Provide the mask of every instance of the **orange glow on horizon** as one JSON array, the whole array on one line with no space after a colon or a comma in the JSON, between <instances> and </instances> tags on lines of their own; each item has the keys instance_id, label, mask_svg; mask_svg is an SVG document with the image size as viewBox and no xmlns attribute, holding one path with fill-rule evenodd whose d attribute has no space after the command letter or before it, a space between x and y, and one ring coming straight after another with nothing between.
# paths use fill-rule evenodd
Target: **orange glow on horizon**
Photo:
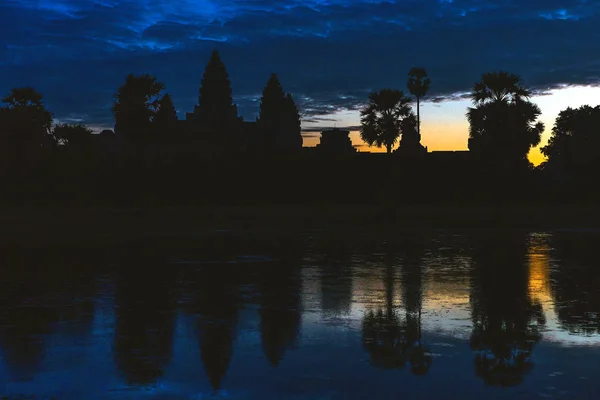
<instances>
[{"instance_id":1,"label":"orange glow on horizon","mask_svg":"<svg viewBox=\"0 0 600 400\"><path fill-rule=\"evenodd\" d=\"M455 100L438 103L423 102L421 106L421 142L429 151L452 150L468 150L469 125L465 115L472 102L468 100ZM540 147L547 145L554 122L560 111L569 107L576 108L586 104L592 106L600 105L600 87L580 86L578 87L568 87L549 90L546 95L532 97L532 101L539 106L542 112L540 119L545 125L540 144L529 152L528 159L537 166L547 159L540 151ZM358 126L360 122L360 116L358 111L342 111L334 114L321 117L327 117L324 121L335 120L338 127L349 126ZM350 135L353 145L359 146L358 151L384 153L386 148L369 147L365 145L361 139L358 131L351 131ZM304 147L314 147L320 142L320 133L317 129L310 133L311 137L304 137ZM304 128L310 128L309 124ZM333 126L333 122L329 122Z\"/></svg>"}]
</instances>

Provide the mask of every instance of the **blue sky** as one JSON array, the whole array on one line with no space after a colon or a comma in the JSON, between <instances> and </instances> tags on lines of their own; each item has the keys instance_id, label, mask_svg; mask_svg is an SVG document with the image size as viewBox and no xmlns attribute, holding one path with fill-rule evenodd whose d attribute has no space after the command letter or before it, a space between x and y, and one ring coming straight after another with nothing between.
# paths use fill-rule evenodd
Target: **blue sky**
<instances>
[{"instance_id":1,"label":"blue sky","mask_svg":"<svg viewBox=\"0 0 600 400\"><path fill-rule=\"evenodd\" d=\"M218 48L230 74L235 100L244 119L253 119L258 111L258 98L271 72L278 73L285 89L294 95L302 111L304 127L338 124L351 124L357 121L357 109L364 103L369 91L386 87L405 88L407 71L414 65L425 66L432 80L430 99L435 101L422 117L438 121L443 114L464 120L465 107L454 105L483 72L500 69L520 74L527 85L542 92L568 85L596 85L600 79L600 2L589 0L415 0L393 1L367 0L177 0L1 0L0 5L0 92L5 93L15 86L32 85L45 95L48 107L60 121L81 121L96 127L113 126L109 109L114 92L128 73L152 73L165 83L181 116L192 110L197 98L202 72L212 50ZM424 124L423 137L425 142L428 133ZM441 148L432 140L430 146Z\"/></svg>"}]
</instances>

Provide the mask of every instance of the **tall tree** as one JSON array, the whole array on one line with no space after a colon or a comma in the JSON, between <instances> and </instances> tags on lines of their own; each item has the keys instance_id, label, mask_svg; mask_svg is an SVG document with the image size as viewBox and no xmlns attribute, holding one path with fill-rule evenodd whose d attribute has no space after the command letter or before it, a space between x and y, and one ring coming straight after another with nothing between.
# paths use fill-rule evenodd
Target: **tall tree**
<instances>
[{"instance_id":1,"label":"tall tree","mask_svg":"<svg viewBox=\"0 0 600 400\"><path fill-rule=\"evenodd\" d=\"M566 172L581 176L592 171L597 172L600 165L600 133L597 129L600 125L600 106L592 107L586 105L576 109L568 108L560 112L556 120L547 146L541 148L542 153L548 157L548 163L560 166Z\"/></svg>"},{"instance_id":2,"label":"tall tree","mask_svg":"<svg viewBox=\"0 0 600 400\"><path fill-rule=\"evenodd\" d=\"M431 82L424 68L417 67L413 67L409 72L409 78L407 83L407 87L409 91L412 95L416 97L417 103L417 132L420 141L420 99L426 95L429 90Z\"/></svg>"},{"instance_id":3,"label":"tall tree","mask_svg":"<svg viewBox=\"0 0 600 400\"><path fill-rule=\"evenodd\" d=\"M536 122L541 113L538 106L529 101L531 92L524 87L518 75L501 71L482 74L481 80L474 85L471 96L474 106L468 110L467 115L470 125L470 132L469 147L472 152L491 165L505 169L528 165L527 156L529 150L540 142L540 136L544 129L544 125L540 122Z\"/></svg>"},{"instance_id":4,"label":"tall tree","mask_svg":"<svg viewBox=\"0 0 600 400\"><path fill-rule=\"evenodd\" d=\"M265 87L261 98L259 119L258 120L259 130L261 137L261 147L265 150L269 151L276 150L288 150L300 148L302 145L302 139L300 129L300 119L298 111L294 101L290 94L286 95L276 74L272 74L269 79Z\"/></svg>"},{"instance_id":5,"label":"tall tree","mask_svg":"<svg viewBox=\"0 0 600 400\"><path fill-rule=\"evenodd\" d=\"M151 132L152 124L153 119L159 108L160 93L164 90L164 85L154 76L149 74L137 75L131 74L127 76L125 84L120 87L115 95L115 102L112 108L112 111L115 118L115 133L120 134L131 142L139 144L148 137Z\"/></svg>"},{"instance_id":6,"label":"tall tree","mask_svg":"<svg viewBox=\"0 0 600 400\"><path fill-rule=\"evenodd\" d=\"M237 108L233 103L231 86L228 74L225 66L221 59L217 50L214 50L204 72L199 93L199 98L198 105L195 110L196 117L205 125L219 127L228 121L237 118Z\"/></svg>"},{"instance_id":7,"label":"tall tree","mask_svg":"<svg viewBox=\"0 0 600 400\"><path fill-rule=\"evenodd\" d=\"M16 163L20 165L28 165L40 159L45 150L52 148L55 143L51 134L52 115L45 107L43 103L43 96L30 87L13 88L8 95L2 98L4 106L0 108L0 139L4 142L2 146L5 153L2 157L3 161L9 165Z\"/></svg>"},{"instance_id":8,"label":"tall tree","mask_svg":"<svg viewBox=\"0 0 600 400\"><path fill-rule=\"evenodd\" d=\"M410 99L404 95L403 90L383 89L378 92L371 93L369 97L369 102L361 111L361 131L360 133L362 140L370 146L375 145L378 147L385 146L388 153L391 153L392 148L397 141L402 131L406 119L411 117L412 113L409 103Z\"/></svg>"}]
</instances>

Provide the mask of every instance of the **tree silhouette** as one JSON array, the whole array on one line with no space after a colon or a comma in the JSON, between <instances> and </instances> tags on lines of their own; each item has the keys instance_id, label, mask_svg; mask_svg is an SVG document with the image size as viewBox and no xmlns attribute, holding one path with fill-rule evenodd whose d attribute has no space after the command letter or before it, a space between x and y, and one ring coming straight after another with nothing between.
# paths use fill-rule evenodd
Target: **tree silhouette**
<instances>
[{"instance_id":1,"label":"tree silhouette","mask_svg":"<svg viewBox=\"0 0 600 400\"><path fill-rule=\"evenodd\" d=\"M13 88L8 95L2 98L4 106L0 108L0 137L3 151L2 158L6 167L23 166L30 166L40 161L45 152L54 147L55 142L51 134L52 114L45 107L43 103L43 96L30 87Z\"/></svg>"},{"instance_id":2,"label":"tree silhouette","mask_svg":"<svg viewBox=\"0 0 600 400\"><path fill-rule=\"evenodd\" d=\"M53 128L52 133L57 142L75 153L81 153L89 149L93 140L91 136L93 134L92 130L81 124L71 125L73 124L58 124Z\"/></svg>"},{"instance_id":3,"label":"tree silhouette","mask_svg":"<svg viewBox=\"0 0 600 400\"><path fill-rule=\"evenodd\" d=\"M600 165L600 135L597 130L600 125L600 106L592 107L586 105L576 109L568 108L560 112L555 122L548 144L541 148L542 153L548 157L548 164L557 166L566 172L574 176L586 176L590 172L597 173Z\"/></svg>"},{"instance_id":4,"label":"tree silhouette","mask_svg":"<svg viewBox=\"0 0 600 400\"><path fill-rule=\"evenodd\" d=\"M412 112L409 104L410 100L401 90L383 89L378 92L371 93L369 97L369 102L361 111L361 129L360 134L362 139L370 146L375 145L378 147L385 146L388 153L391 153L392 148L397 141L402 131L406 119L410 117Z\"/></svg>"},{"instance_id":5,"label":"tree silhouette","mask_svg":"<svg viewBox=\"0 0 600 400\"><path fill-rule=\"evenodd\" d=\"M526 258L527 244L523 234L509 234L508 238L505 234L499 234L493 237L480 237L476 241L473 257L475 262L470 296L473 330L470 340L471 349L478 351L475 357L475 371L488 385L512 386L520 384L524 376L533 366L531 355L534 346L541 338L541 328L545 323L541 304L532 300L528 291L528 264Z\"/></svg>"},{"instance_id":6,"label":"tree silhouette","mask_svg":"<svg viewBox=\"0 0 600 400\"><path fill-rule=\"evenodd\" d=\"M407 88L412 95L416 97L417 103L417 130L419 141L421 137L420 134L420 99L426 95L429 90L430 85L431 81L430 81L424 68L417 67L413 67L408 73L409 77L407 84Z\"/></svg>"},{"instance_id":7,"label":"tree silhouette","mask_svg":"<svg viewBox=\"0 0 600 400\"><path fill-rule=\"evenodd\" d=\"M151 135L153 119L159 108L160 102L160 94L164 89L164 85L158 81L156 77L149 74L145 74L136 76L132 74L127 76L125 84L120 87L115 95L115 101L113 105L112 110L115 120L115 133L122 136L133 144L139 146Z\"/></svg>"},{"instance_id":8,"label":"tree silhouette","mask_svg":"<svg viewBox=\"0 0 600 400\"><path fill-rule=\"evenodd\" d=\"M263 91L260 106L260 112L258 120L259 131L262 138L262 148L267 151L280 150L292 150L302 147L302 140L300 128L300 118L294 101L291 95L286 95L276 74L272 74L269 79Z\"/></svg>"},{"instance_id":9,"label":"tree silhouette","mask_svg":"<svg viewBox=\"0 0 600 400\"><path fill-rule=\"evenodd\" d=\"M540 141L540 136L544 129L544 125L540 122L535 123L541 112L539 107L528 100L531 94L521 83L521 78L517 75L501 71L482 74L481 80L474 85L471 96L474 106L468 109L467 116L470 126L469 148L479 160L483 160L489 165L504 170L529 166L527 155L531 147L536 146Z\"/></svg>"}]
</instances>

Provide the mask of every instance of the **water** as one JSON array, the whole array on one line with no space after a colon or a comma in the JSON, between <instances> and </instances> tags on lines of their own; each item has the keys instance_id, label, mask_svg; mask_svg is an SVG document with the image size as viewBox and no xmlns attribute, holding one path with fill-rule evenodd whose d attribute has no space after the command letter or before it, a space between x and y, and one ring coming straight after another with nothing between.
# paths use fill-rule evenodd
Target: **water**
<instances>
[{"instance_id":1,"label":"water","mask_svg":"<svg viewBox=\"0 0 600 400\"><path fill-rule=\"evenodd\" d=\"M298 234L275 232L235 232L219 231L185 237L147 238L128 243L68 247L4 249L0 273L0 394L9 399L358 399L437 398L594 398L600 387L600 271L596 262L600 231L529 232L525 231L476 231L460 233L437 231L385 233L309 232Z\"/></svg>"}]
</instances>

